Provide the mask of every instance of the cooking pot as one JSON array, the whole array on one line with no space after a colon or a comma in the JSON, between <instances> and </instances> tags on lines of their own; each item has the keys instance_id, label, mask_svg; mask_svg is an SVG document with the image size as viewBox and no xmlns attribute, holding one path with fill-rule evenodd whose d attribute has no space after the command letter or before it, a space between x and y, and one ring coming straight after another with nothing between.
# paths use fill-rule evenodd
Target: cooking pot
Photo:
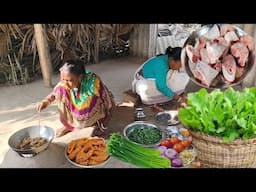
<instances>
[{"instance_id":1,"label":"cooking pot","mask_svg":"<svg viewBox=\"0 0 256 192\"><path fill-rule=\"evenodd\" d=\"M11 149L18 153L20 156L25 157L32 157L41 152L47 149L54 137L55 133L53 129L47 126L40 126L40 128L37 124L37 126L32 126L24 128L16 132L12 135L10 137L8 141L8 143ZM24 138L28 138L29 136L32 140L32 138L41 137L47 140L46 141L46 142L40 146L26 149L22 149L19 147Z\"/></svg>"}]
</instances>

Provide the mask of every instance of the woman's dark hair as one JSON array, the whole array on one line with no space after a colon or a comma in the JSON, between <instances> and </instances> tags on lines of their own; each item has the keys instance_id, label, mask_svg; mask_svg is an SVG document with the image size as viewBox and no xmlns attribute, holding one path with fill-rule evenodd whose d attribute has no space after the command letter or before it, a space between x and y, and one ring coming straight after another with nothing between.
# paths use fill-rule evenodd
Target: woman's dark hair
<instances>
[{"instance_id":1,"label":"woman's dark hair","mask_svg":"<svg viewBox=\"0 0 256 192\"><path fill-rule=\"evenodd\" d=\"M172 58L173 60L177 61L181 60L181 54L182 48L180 47L175 47L173 48L169 46L170 47L167 47L165 54L168 55L168 58Z\"/></svg>"},{"instance_id":2,"label":"woman's dark hair","mask_svg":"<svg viewBox=\"0 0 256 192\"><path fill-rule=\"evenodd\" d=\"M80 75L85 73L85 67L83 61L79 60L68 60L66 61L65 61L63 66L60 69L60 71L63 71L71 73L75 75Z\"/></svg>"}]
</instances>

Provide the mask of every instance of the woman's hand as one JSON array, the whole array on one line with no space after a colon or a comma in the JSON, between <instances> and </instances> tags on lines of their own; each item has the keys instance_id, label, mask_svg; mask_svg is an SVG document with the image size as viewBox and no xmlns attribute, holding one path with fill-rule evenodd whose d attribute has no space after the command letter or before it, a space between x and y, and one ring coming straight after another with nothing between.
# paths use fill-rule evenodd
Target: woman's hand
<instances>
[{"instance_id":1,"label":"woman's hand","mask_svg":"<svg viewBox=\"0 0 256 192\"><path fill-rule=\"evenodd\" d=\"M182 66L181 61L172 61L171 66L170 64L170 69L175 70L179 70Z\"/></svg>"},{"instance_id":2,"label":"woman's hand","mask_svg":"<svg viewBox=\"0 0 256 192\"><path fill-rule=\"evenodd\" d=\"M43 100L37 104L37 111L41 112L41 111L47 107L49 103L47 100Z\"/></svg>"},{"instance_id":3,"label":"woman's hand","mask_svg":"<svg viewBox=\"0 0 256 192\"><path fill-rule=\"evenodd\" d=\"M173 99L177 101L177 103L180 98L180 96L176 94L174 94Z\"/></svg>"}]
</instances>

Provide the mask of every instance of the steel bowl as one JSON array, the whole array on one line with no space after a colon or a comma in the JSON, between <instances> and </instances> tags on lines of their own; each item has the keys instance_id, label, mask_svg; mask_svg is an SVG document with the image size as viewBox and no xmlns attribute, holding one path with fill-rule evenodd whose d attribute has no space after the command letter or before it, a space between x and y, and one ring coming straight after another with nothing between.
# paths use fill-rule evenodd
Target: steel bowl
<instances>
[{"instance_id":1,"label":"steel bowl","mask_svg":"<svg viewBox=\"0 0 256 192\"><path fill-rule=\"evenodd\" d=\"M137 144L147 147L157 147L160 143L163 138L165 138L165 134L162 130L162 129L155 125L154 124L143 121L136 121L130 124L125 127L123 133L125 137L126 138L131 141ZM136 129L141 127L145 127L154 129L158 129L160 131L161 135L161 139L155 143L147 145L139 143L136 142L129 139L129 135Z\"/></svg>"},{"instance_id":2,"label":"steel bowl","mask_svg":"<svg viewBox=\"0 0 256 192\"><path fill-rule=\"evenodd\" d=\"M68 157L67 152L68 145L67 144L65 151L65 157L69 162L70 163L75 166L77 167L84 168L101 168L108 163L111 157L110 156L104 161L103 162L96 165L82 165L73 161Z\"/></svg>"},{"instance_id":3,"label":"steel bowl","mask_svg":"<svg viewBox=\"0 0 256 192\"><path fill-rule=\"evenodd\" d=\"M188 44L194 46L196 38L198 38L206 34L213 26L213 24L209 24L211 25L206 25L199 29L200 30L195 31L188 37L183 46L181 57L181 61L183 65L185 68L185 70L188 75L193 82L201 87L207 88L208 89L212 89L217 88L224 89L228 87L237 85L241 83L242 81L247 75L251 70L254 64L255 60L255 56L254 52L250 51L249 53L249 57L245 67L245 71L241 77L237 79L233 82L229 84L226 83L221 81L222 82L219 82L214 85L210 85L210 87L203 85L200 81L195 78L189 66L188 59L185 48ZM238 37L248 34L238 27L233 25L233 26ZM219 28L222 24L217 24Z\"/></svg>"},{"instance_id":4,"label":"steel bowl","mask_svg":"<svg viewBox=\"0 0 256 192\"><path fill-rule=\"evenodd\" d=\"M72 140L66 145L65 152L65 157L69 162L70 163L73 165L77 167L84 168L100 168L107 164L109 161L111 157L110 156L109 154L108 157L105 161L104 161L98 164L94 165L83 165L76 162L72 160L68 157L68 147L72 141L75 141L73 140ZM104 139L105 138L94 136L96 137L87 137L89 138L85 137L78 138L75 140L79 139L95 139L99 138L104 140L104 143L107 144L107 140Z\"/></svg>"},{"instance_id":5,"label":"steel bowl","mask_svg":"<svg viewBox=\"0 0 256 192\"><path fill-rule=\"evenodd\" d=\"M41 152L47 149L53 139L55 134L54 129L47 126L37 126L31 126L22 129L16 132L9 138L8 143L11 149L19 154L20 156L25 157L32 157ZM20 149L19 146L25 137L26 138L28 137L33 138L37 137L41 137L46 139L48 141L42 145L41 146L29 149Z\"/></svg>"},{"instance_id":6,"label":"steel bowl","mask_svg":"<svg viewBox=\"0 0 256 192\"><path fill-rule=\"evenodd\" d=\"M161 125L165 126L172 125L176 125L180 123L180 122L178 118L178 111L176 110L167 110L169 111L165 111L157 113L155 117L156 121Z\"/></svg>"}]
</instances>

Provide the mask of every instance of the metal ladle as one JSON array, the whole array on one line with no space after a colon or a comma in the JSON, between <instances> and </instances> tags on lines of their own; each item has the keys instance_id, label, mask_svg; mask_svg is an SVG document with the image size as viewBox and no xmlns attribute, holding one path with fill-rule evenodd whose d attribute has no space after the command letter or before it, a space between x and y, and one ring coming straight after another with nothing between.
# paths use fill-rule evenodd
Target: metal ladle
<instances>
[{"instance_id":1,"label":"metal ladle","mask_svg":"<svg viewBox=\"0 0 256 192\"><path fill-rule=\"evenodd\" d=\"M41 112L39 110L38 114L38 118L39 118L38 122L39 130L39 136L40 134L40 125L41 127L40 123L41 124L40 120L41 122L41 115L40 114Z\"/></svg>"}]
</instances>

